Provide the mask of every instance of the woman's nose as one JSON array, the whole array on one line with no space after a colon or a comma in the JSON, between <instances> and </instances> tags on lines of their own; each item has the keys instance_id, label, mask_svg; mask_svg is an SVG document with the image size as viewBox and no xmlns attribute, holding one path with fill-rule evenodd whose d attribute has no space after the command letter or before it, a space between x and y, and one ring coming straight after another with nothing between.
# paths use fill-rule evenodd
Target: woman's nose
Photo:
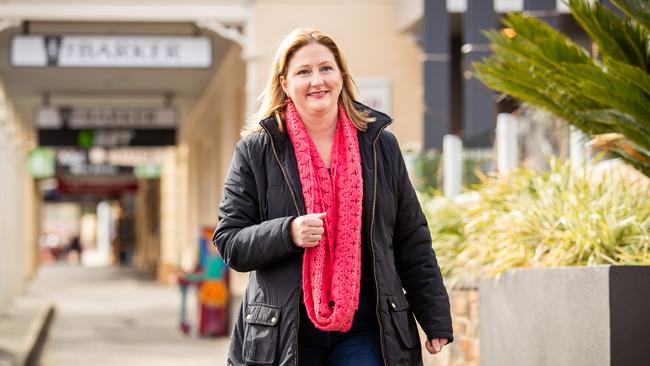
<instances>
[{"instance_id":1,"label":"woman's nose","mask_svg":"<svg viewBox=\"0 0 650 366\"><path fill-rule=\"evenodd\" d=\"M314 85L320 85L323 83L323 79L319 72L314 72L313 74L312 72L311 84Z\"/></svg>"}]
</instances>

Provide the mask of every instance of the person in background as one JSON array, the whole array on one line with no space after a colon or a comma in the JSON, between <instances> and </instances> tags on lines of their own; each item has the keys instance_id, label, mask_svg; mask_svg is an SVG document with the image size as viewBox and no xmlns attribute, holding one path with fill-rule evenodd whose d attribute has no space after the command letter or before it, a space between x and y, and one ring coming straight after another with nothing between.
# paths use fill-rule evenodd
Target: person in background
<instances>
[{"instance_id":1,"label":"person in background","mask_svg":"<svg viewBox=\"0 0 650 366\"><path fill-rule=\"evenodd\" d=\"M81 263L81 257L83 249L81 244L79 235L74 235L71 239L68 245L67 250L67 261L78 264Z\"/></svg>"},{"instance_id":2,"label":"person in background","mask_svg":"<svg viewBox=\"0 0 650 366\"><path fill-rule=\"evenodd\" d=\"M283 40L276 53L258 114L260 123L246 130L237 145L225 183L219 210L219 222L212 239L223 259L233 270L251 273L231 338L228 365L387 365L422 365L422 358L415 318L427 335L426 349L434 355L453 339L448 297L433 249L427 223L413 189L396 138L385 128L392 122L389 116L358 103L356 89L345 58L337 43L329 36L317 30L295 29Z\"/></svg>"}]
</instances>

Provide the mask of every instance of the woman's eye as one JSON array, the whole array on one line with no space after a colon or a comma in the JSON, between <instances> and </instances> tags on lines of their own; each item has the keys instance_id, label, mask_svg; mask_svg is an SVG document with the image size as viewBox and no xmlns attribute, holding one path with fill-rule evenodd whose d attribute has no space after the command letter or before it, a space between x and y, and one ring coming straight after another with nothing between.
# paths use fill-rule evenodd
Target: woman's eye
<instances>
[{"instance_id":1,"label":"woman's eye","mask_svg":"<svg viewBox=\"0 0 650 366\"><path fill-rule=\"evenodd\" d=\"M307 74L308 72L308 70L304 69L303 70L299 70L297 73L298 75Z\"/></svg>"},{"instance_id":2,"label":"woman's eye","mask_svg":"<svg viewBox=\"0 0 650 366\"><path fill-rule=\"evenodd\" d=\"M321 71L330 71L334 69L330 66L323 66L322 68L321 66Z\"/></svg>"}]
</instances>

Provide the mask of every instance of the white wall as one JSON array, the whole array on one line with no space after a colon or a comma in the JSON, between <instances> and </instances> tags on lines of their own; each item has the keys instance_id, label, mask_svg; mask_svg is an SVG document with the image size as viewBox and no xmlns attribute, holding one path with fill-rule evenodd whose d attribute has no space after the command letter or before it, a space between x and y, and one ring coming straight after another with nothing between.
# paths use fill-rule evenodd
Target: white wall
<instances>
[{"instance_id":1,"label":"white wall","mask_svg":"<svg viewBox=\"0 0 650 366\"><path fill-rule=\"evenodd\" d=\"M295 27L309 27L319 29L331 35L340 45L347 56L353 79L386 79L390 82L392 99L391 108L394 122L391 127L401 144L410 143L420 143L423 135L423 92L421 52L410 35L398 33L397 26L396 1L388 0L366 1L362 0L334 1L304 1L258 0L253 3L251 11L255 24L252 54L256 57L250 62L255 69L254 74L255 81L251 86L259 94L267 78L273 55L278 44Z\"/></svg>"},{"instance_id":2,"label":"white wall","mask_svg":"<svg viewBox=\"0 0 650 366\"><path fill-rule=\"evenodd\" d=\"M18 118L10 98L5 92L4 85L0 79L0 221L0 231L1 235L0 246L0 309L6 307L23 289L26 279L32 272L36 260L35 255L35 235L27 235L36 231L35 222L33 180L27 173L26 165L27 153L33 145L33 136L30 132Z\"/></svg>"}]
</instances>

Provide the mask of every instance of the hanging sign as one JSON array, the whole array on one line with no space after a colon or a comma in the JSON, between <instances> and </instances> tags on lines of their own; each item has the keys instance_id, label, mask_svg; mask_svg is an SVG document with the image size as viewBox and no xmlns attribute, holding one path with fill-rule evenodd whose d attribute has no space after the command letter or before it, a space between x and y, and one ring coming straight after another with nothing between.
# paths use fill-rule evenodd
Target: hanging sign
<instances>
[{"instance_id":1,"label":"hanging sign","mask_svg":"<svg viewBox=\"0 0 650 366\"><path fill-rule=\"evenodd\" d=\"M111 36L57 35L50 36L34 35L17 35L12 38L11 46L11 66L40 67L70 67L93 68L105 67L114 68L209 68L212 64L212 44L210 38L203 36Z\"/></svg>"},{"instance_id":2,"label":"hanging sign","mask_svg":"<svg viewBox=\"0 0 650 366\"><path fill-rule=\"evenodd\" d=\"M56 176L108 176L125 175L129 176L133 174L133 168L131 167L114 165L103 162L93 163L90 154L92 152L85 149L61 149L56 150Z\"/></svg>"},{"instance_id":3,"label":"hanging sign","mask_svg":"<svg viewBox=\"0 0 650 366\"><path fill-rule=\"evenodd\" d=\"M176 139L177 111L172 107L88 107L50 106L37 109L35 116L38 130L39 142L40 146L75 146L87 148L94 147L151 146L175 145Z\"/></svg>"},{"instance_id":4,"label":"hanging sign","mask_svg":"<svg viewBox=\"0 0 650 366\"><path fill-rule=\"evenodd\" d=\"M176 128L176 110L171 107L70 107L60 106L58 107L40 107L36 113L36 126L41 129L57 129L66 126L73 129L106 128L122 128L153 129Z\"/></svg>"},{"instance_id":5,"label":"hanging sign","mask_svg":"<svg viewBox=\"0 0 650 366\"><path fill-rule=\"evenodd\" d=\"M176 145L176 131L173 129L115 129L89 130L67 129L38 129L39 146L63 146L74 147L74 146L87 148L96 147L113 147L136 146L155 146Z\"/></svg>"},{"instance_id":6,"label":"hanging sign","mask_svg":"<svg viewBox=\"0 0 650 366\"><path fill-rule=\"evenodd\" d=\"M91 180L87 178L69 177L57 177L57 192L64 195L71 194L84 195L82 194L103 195L118 195L130 192L137 192L138 185L136 179L122 180L107 179L99 180Z\"/></svg>"},{"instance_id":7,"label":"hanging sign","mask_svg":"<svg viewBox=\"0 0 650 366\"><path fill-rule=\"evenodd\" d=\"M54 149L49 148L36 148L29 153L28 160L28 170L34 178L49 178L55 176L55 158L56 154Z\"/></svg>"}]
</instances>

